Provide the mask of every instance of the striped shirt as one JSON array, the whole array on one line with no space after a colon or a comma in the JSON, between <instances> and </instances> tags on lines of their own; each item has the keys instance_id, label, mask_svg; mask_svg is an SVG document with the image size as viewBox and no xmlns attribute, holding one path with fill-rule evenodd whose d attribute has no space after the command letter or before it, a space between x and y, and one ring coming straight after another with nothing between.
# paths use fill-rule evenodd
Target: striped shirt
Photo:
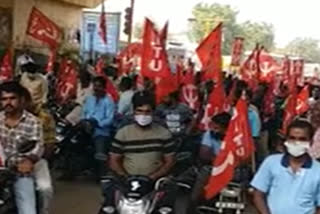
<instances>
[{"instance_id":1,"label":"striped shirt","mask_svg":"<svg viewBox=\"0 0 320 214\"><path fill-rule=\"evenodd\" d=\"M43 151L43 135L42 126L39 120L34 116L30 112L24 111L17 126L13 127L8 127L5 123L5 116L4 112L0 112L0 142L4 150L4 153L7 158L14 155L18 152L18 146L28 141L37 141L39 145L32 151L27 154L36 156L41 158ZM13 159L13 161L17 159Z\"/></svg>"},{"instance_id":2,"label":"striped shirt","mask_svg":"<svg viewBox=\"0 0 320 214\"><path fill-rule=\"evenodd\" d=\"M131 175L148 175L156 171L163 163L163 156L170 155L174 155L176 146L169 131L165 128L155 123L154 123L148 128L141 128L136 124L132 124L125 126L118 131L112 144L110 152L114 154L123 155L123 166L127 173Z\"/></svg>"}]
</instances>

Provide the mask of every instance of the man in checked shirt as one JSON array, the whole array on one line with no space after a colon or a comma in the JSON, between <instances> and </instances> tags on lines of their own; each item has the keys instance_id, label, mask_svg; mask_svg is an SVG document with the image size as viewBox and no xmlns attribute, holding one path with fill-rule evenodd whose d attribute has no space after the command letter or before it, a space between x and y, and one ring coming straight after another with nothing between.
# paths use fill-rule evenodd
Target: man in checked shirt
<instances>
[{"instance_id":1,"label":"man in checked shirt","mask_svg":"<svg viewBox=\"0 0 320 214\"><path fill-rule=\"evenodd\" d=\"M9 157L17 153L17 149L18 145L28 141L36 141L39 145L25 157L14 160L15 164L14 170L15 168L19 175L14 184L14 189L18 214L36 214L36 209L35 182L34 177L37 177L37 163L41 158L43 151L43 138L42 127L37 118L30 113L24 110L24 98L23 100L24 91L23 87L17 82L7 82L0 85L1 104L3 111L0 112L0 143L2 144L6 158Z\"/></svg>"}]
</instances>

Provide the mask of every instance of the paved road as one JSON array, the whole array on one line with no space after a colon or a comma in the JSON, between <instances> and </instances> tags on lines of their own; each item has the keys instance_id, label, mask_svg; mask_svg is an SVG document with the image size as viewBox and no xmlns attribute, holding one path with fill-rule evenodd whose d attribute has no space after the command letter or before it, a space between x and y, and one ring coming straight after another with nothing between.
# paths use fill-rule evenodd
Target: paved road
<instances>
[{"instance_id":1,"label":"paved road","mask_svg":"<svg viewBox=\"0 0 320 214\"><path fill-rule=\"evenodd\" d=\"M100 192L99 185L91 181L79 180L78 181L66 182L57 182L55 185L55 195L52 210L52 214L94 214L98 213L99 207L101 203L102 199Z\"/></svg>"},{"instance_id":2,"label":"paved road","mask_svg":"<svg viewBox=\"0 0 320 214\"><path fill-rule=\"evenodd\" d=\"M76 180L78 181L66 182L55 182L55 197L53 203L53 208L51 214L94 214L98 213L99 207L102 201L102 197L101 197L99 185L91 181L85 180ZM251 207L245 214L255 214Z\"/></svg>"}]
</instances>

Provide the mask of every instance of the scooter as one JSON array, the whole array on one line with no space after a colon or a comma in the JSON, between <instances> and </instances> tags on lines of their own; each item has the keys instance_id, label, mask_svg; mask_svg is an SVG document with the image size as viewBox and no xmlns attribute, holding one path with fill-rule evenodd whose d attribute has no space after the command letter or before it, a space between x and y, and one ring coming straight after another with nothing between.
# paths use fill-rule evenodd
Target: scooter
<instances>
[{"instance_id":1,"label":"scooter","mask_svg":"<svg viewBox=\"0 0 320 214\"><path fill-rule=\"evenodd\" d=\"M182 188L186 187L186 185L181 183L176 183L173 179L169 178L161 178L155 183L145 176L130 176L123 181L111 177L102 179L101 183L109 182L113 184L116 190L114 193L114 206L110 206L108 202L104 203L99 211L99 214L174 214L174 207L165 206L161 206L160 203L166 196L165 188L173 187Z\"/></svg>"}]
</instances>

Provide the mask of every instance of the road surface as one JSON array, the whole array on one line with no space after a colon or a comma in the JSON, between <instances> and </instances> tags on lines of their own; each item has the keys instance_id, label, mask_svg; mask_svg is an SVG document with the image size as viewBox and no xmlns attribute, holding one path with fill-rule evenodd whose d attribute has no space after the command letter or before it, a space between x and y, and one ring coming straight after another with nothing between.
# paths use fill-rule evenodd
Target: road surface
<instances>
[{"instance_id":1,"label":"road surface","mask_svg":"<svg viewBox=\"0 0 320 214\"><path fill-rule=\"evenodd\" d=\"M74 181L67 182L63 182L57 181L55 184L55 195L53 203L52 210L51 214L74 214L72 213L81 214L97 214L102 200L100 189L98 184L93 182L93 181L82 179ZM251 208L244 214L257 214Z\"/></svg>"}]
</instances>

